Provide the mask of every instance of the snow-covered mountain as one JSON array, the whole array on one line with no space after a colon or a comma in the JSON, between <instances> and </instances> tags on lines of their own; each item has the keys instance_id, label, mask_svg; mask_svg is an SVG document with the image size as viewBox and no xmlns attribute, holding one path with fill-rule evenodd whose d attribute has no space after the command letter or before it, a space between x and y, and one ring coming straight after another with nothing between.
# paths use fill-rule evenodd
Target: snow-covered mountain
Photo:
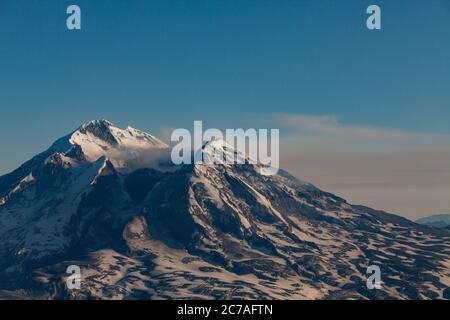
<instances>
[{"instance_id":1,"label":"snow-covered mountain","mask_svg":"<svg viewBox=\"0 0 450 320\"><path fill-rule=\"evenodd\" d=\"M130 127L123 131L104 119L86 123L11 173L0 178L0 298L31 298L164 299L168 298L319 299L353 298L362 299L425 299L450 298L450 232L422 226L400 217L365 207L349 204L343 199L300 181L281 170L277 175L264 175L260 165L208 165L198 164L174 166L169 161L170 148L155 137ZM65 285L67 265L81 266L82 281L80 290L68 290ZM366 269L371 265L377 265L381 268L382 289L368 290ZM225 152L235 152L227 146Z\"/></svg>"}]
</instances>

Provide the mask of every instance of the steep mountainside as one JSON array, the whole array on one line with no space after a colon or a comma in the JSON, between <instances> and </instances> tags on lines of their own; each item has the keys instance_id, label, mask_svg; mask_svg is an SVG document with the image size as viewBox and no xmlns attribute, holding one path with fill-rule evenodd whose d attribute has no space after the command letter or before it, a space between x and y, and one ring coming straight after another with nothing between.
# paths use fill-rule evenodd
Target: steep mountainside
<instances>
[{"instance_id":1,"label":"steep mountainside","mask_svg":"<svg viewBox=\"0 0 450 320\"><path fill-rule=\"evenodd\" d=\"M168 159L169 147L153 136L132 128L123 131L104 119L87 123L11 173L0 178L0 291L0 298L31 298L164 299L168 298L319 299L353 298L362 299L403 299L450 298L450 232L422 226L400 217L368 208L349 204L343 199L300 181L283 171L271 176L262 174L262 167L258 165L206 165L200 164L173 166ZM65 285L67 265L81 266L82 281L80 290L68 290ZM381 270L382 288L368 290L366 268L377 264Z\"/></svg>"}]
</instances>

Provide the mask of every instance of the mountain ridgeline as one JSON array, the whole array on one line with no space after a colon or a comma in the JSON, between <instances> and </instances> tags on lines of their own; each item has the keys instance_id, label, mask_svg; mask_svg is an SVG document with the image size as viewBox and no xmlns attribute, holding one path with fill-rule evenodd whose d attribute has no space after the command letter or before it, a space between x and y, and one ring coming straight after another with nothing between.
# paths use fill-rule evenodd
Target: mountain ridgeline
<instances>
[{"instance_id":1,"label":"mountain ridgeline","mask_svg":"<svg viewBox=\"0 0 450 320\"><path fill-rule=\"evenodd\" d=\"M0 298L79 299L394 299L450 299L450 231L421 226L404 218L362 206L353 205L341 198L298 180L281 169L277 175L263 175L259 164L221 165L188 164L175 166L170 161L170 147L155 137L130 127L123 131L104 119L86 123L70 134L56 141L51 147L0 179ZM70 264L80 266L82 280L80 289L67 289L67 268ZM381 272L381 289L368 289L366 270L371 265L379 265Z\"/></svg>"}]
</instances>

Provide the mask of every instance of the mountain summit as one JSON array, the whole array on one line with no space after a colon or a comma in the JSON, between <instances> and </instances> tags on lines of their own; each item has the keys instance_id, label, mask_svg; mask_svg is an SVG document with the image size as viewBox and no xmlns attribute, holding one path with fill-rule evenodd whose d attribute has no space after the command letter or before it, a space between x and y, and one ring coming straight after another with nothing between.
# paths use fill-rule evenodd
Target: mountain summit
<instances>
[{"instance_id":1,"label":"mountain summit","mask_svg":"<svg viewBox=\"0 0 450 320\"><path fill-rule=\"evenodd\" d=\"M56 141L51 147L0 179L0 297L95 299L168 299L172 298L319 299L353 298L360 299L421 299L450 298L450 234L446 231L422 226L403 218L369 208L350 204L341 198L298 180L282 170L272 176L262 175L257 165L189 164L174 166L167 162L168 146L153 136L133 128L119 129L106 119L86 123L70 134ZM80 291L66 288L66 270L69 265L78 265L83 273ZM381 288L371 290L366 286L367 268L372 265L380 266L382 283Z\"/></svg>"},{"instance_id":2,"label":"mountain summit","mask_svg":"<svg viewBox=\"0 0 450 320\"><path fill-rule=\"evenodd\" d=\"M127 149L161 149L169 147L163 142L151 135L131 127L124 130L117 128L110 122L106 120L95 120L82 125L71 135L69 140L71 144L81 146L85 155L90 159L94 161L101 156L107 156L111 154L111 150L116 150L120 148Z\"/></svg>"}]
</instances>

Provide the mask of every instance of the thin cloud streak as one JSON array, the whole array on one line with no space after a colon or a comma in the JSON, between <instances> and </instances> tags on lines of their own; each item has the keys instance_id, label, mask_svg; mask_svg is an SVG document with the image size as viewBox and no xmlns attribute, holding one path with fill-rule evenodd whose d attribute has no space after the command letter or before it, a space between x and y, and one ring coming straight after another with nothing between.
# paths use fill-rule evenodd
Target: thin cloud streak
<instances>
[{"instance_id":1,"label":"thin cloud streak","mask_svg":"<svg viewBox=\"0 0 450 320\"><path fill-rule=\"evenodd\" d=\"M318 116L291 114L270 115L271 126L281 129L280 154L281 167L286 169L301 179L312 183L323 189L338 194L353 203L362 204L402 215L412 219L439 212L450 212L450 161L450 136L442 134L409 132L404 130L390 129L359 125L343 125L337 116Z\"/></svg>"},{"instance_id":2,"label":"thin cloud streak","mask_svg":"<svg viewBox=\"0 0 450 320\"><path fill-rule=\"evenodd\" d=\"M303 115L293 114L282 114L275 117L275 123L296 133L328 137L373 140L398 141L425 140L432 139L436 141L450 141L450 135L420 133L410 132L402 130L391 129L357 125L345 125L339 122L339 117L334 115L322 116Z\"/></svg>"}]
</instances>

